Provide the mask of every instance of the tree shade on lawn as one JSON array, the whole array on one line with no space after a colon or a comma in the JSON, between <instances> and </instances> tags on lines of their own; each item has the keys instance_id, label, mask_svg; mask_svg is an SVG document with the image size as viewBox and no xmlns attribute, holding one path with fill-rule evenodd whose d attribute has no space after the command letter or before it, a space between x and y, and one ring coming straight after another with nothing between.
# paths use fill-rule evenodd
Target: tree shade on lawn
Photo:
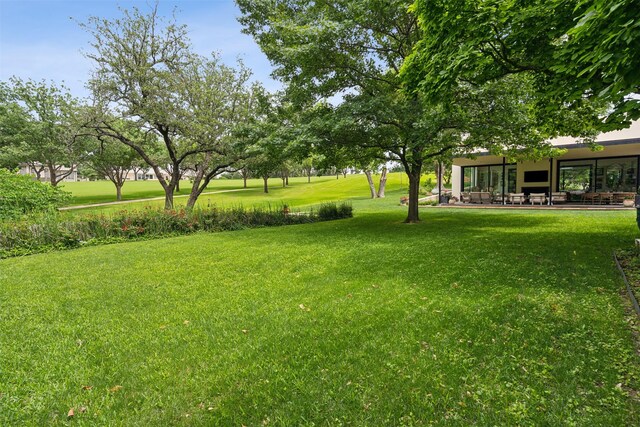
<instances>
[{"instance_id":1,"label":"tree shade on lawn","mask_svg":"<svg viewBox=\"0 0 640 427\"><path fill-rule=\"evenodd\" d=\"M611 250L630 244L637 233L631 212L502 211L430 209L422 213L430 219L417 225L402 225L403 211L389 199L354 202L356 218L323 224L211 234L92 248L0 261L0 346L2 350L0 424L65 424L69 408L75 408L75 420L92 424L164 425L188 422L210 425L290 425L301 424L406 425L639 425L639 401L629 396L637 390L640 366L619 293L622 283L610 259Z\"/></svg>"}]
</instances>

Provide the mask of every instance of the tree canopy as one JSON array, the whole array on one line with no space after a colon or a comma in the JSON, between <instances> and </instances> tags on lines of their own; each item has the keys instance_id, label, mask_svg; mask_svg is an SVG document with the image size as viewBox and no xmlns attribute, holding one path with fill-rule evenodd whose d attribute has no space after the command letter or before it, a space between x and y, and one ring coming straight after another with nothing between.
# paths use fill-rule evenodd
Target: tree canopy
<instances>
[{"instance_id":1,"label":"tree canopy","mask_svg":"<svg viewBox=\"0 0 640 427\"><path fill-rule=\"evenodd\" d=\"M36 172L39 178L44 170L48 169L50 183L55 186L74 171L85 152L86 137L82 128L83 112L79 101L71 96L67 88L51 83L20 79L13 76L8 83L3 83L0 88L0 109L2 113L0 120L0 163L12 167L24 163L30 165Z\"/></svg>"},{"instance_id":2,"label":"tree canopy","mask_svg":"<svg viewBox=\"0 0 640 427\"><path fill-rule=\"evenodd\" d=\"M165 208L173 208L173 196L185 167L196 165L196 184L189 200L189 207L193 206L204 185L231 162L229 142L230 127L251 108L247 107L251 96L246 86L250 72L240 64L237 68L225 66L216 55L208 58L194 54L190 47L186 26L176 24L175 19L167 20L157 15L157 5L146 14L137 9L123 10L122 19L108 20L93 17L84 26L93 36L92 50L85 55L95 63L95 70L89 84L95 100L97 113L93 125L98 134L115 139L135 150L154 171L165 192ZM166 154L167 163L163 164L149 154L149 140L135 141L126 136L133 131L141 131L153 135L160 140ZM122 129L114 125L114 119L126 124L131 129Z\"/></svg>"},{"instance_id":3,"label":"tree canopy","mask_svg":"<svg viewBox=\"0 0 640 427\"><path fill-rule=\"evenodd\" d=\"M596 118L592 111L604 106L608 107L604 115L607 121L592 120L592 125L603 131L628 126L630 121L640 117L640 99L634 95L640 93L640 22L637 2L633 0L606 1L602 0L535 0L524 2L497 0L416 0L411 8L418 20L422 31L420 40L403 68L403 74L410 88L418 89L431 98L438 98L461 81L480 84L516 74L528 74L533 82L541 120L539 127L545 126L550 133L574 135L582 127L566 120L557 120L557 115L567 109Z\"/></svg>"}]
</instances>

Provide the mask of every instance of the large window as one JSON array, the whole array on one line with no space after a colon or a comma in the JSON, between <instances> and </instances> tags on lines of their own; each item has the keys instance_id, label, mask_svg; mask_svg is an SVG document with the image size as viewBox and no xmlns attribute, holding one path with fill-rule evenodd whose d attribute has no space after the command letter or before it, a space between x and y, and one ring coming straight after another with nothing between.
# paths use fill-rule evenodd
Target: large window
<instances>
[{"instance_id":1,"label":"large window","mask_svg":"<svg viewBox=\"0 0 640 427\"><path fill-rule=\"evenodd\" d=\"M558 190L576 193L591 192L635 192L638 185L638 156L629 157L565 161L559 161L558 166Z\"/></svg>"},{"instance_id":2,"label":"large window","mask_svg":"<svg viewBox=\"0 0 640 427\"><path fill-rule=\"evenodd\" d=\"M491 165L489 166L479 166L463 167L463 185L462 190L465 192L479 191L497 193L502 193L503 177L503 165ZM504 183L506 192L515 192L515 176L516 165L508 165L504 168L507 175ZM510 189L512 185L514 188Z\"/></svg>"},{"instance_id":3,"label":"large window","mask_svg":"<svg viewBox=\"0 0 640 427\"><path fill-rule=\"evenodd\" d=\"M559 191L568 192L574 192L578 193L591 191L593 187L593 174L595 167L595 161L582 161L565 161L559 162L559 168L558 185Z\"/></svg>"},{"instance_id":4,"label":"large window","mask_svg":"<svg viewBox=\"0 0 640 427\"><path fill-rule=\"evenodd\" d=\"M603 159L597 161L595 189L599 192L635 192L637 185L637 157L630 158Z\"/></svg>"}]
</instances>

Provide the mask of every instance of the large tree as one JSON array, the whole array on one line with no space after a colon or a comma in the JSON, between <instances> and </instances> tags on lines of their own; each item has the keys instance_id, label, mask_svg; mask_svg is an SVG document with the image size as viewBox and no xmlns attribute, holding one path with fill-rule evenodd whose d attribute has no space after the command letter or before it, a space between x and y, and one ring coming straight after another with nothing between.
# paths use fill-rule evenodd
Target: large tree
<instances>
[{"instance_id":1,"label":"large tree","mask_svg":"<svg viewBox=\"0 0 640 427\"><path fill-rule=\"evenodd\" d=\"M146 14L137 9L123 10L122 18L110 20L93 17L84 26L94 37L91 50L86 56L94 61L95 69L89 84L94 96L98 113L93 127L101 135L115 139L135 150L154 171L165 192L165 208L173 209L173 197L187 163L201 165L198 172L199 182L190 198L191 205L218 169L219 157L226 152L222 147L233 115L229 112L243 99L238 93L245 93L246 69L237 70L224 66L218 57L206 58L194 54L190 49L186 27L158 16L157 5ZM132 140L127 136L132 130L155 134L164 146L166 165L150 155L148 144ZM126 123L132 129L120 129L110 117Z\"/></svg>"},{"instance_id":2,"label":"large tree","mask_svg":"<svg viewBox=\"0 0 640 427\"><path fill-rule=\"evenodd\" d=\"M526 106L527 82L513 80L483 87L468 84L452 87L438 99L430 99L418 93L407 91L399 74L405 60L422 36L416 17L407 11L412 2L406 0L326 1L296 0L237 0L243 15L240 20L248 33L252 34L275 67L274 75L287 83L290 93L297 97L320 99L338 96L344 99L335 117L353 138L345 138L344 143L355 147L376 149L384 159L399 160L409 178L410 188L407 222L419 222L418 199L419 182L423 165L447 154L468 152L481 147L501 150L539 144L544 137L533 130L531 112ZM494 124L496 129L486 132Z\"/></svg>"},{"instance_id":3,"label":"large tree","mask_svg":"<svg viewBox=\"0 0 640 427\"><path fill-rule=\"evenodd\" d=\"M540 118L539 127L544 127L551 133L577 134L584 128L585 121L568 121L560 118L568 108L591 120L590 125L604 131L627 126L631 120L640 118L640 98L633 95L640 93L640 24L637 0L534 0L530 1L480 0L416 0L412 8L422 29L421 38L405 65L403 73L410 86L420 90L429 97L437 99L462 81L475 84L481 84L515 74L529 74L533 85ZM604 103L608 108L604 115L605 121L593 120L593 102L598 107Z\"/></svg>"}]
</instances>

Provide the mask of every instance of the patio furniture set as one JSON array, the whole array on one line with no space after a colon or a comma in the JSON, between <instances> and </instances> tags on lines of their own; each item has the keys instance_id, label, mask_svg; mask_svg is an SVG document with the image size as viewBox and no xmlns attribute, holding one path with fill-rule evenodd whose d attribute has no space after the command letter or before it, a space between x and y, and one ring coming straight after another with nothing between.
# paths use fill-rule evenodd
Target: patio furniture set
<instances>
[{"instance_id":1,"label":"patio furniture set","mask_svg":"<svg viewBox=\"0 0 640 427\"><path fill-rule=\"evenodd\" d=\"M606 193L585 193L581 195L581 202L585 204L589 203L594 204L623 204L624 200L633 199L635 193L621 192L610 192ZM504 202L507 204L520 204L543 205L548 203L549 199L546 193L532 193L528 195L524 193L509 193L504 195ZM499 193L483 192L463 192L461 195L461 202L475 204L503 204L503 195ZM569 193L564 192L551 192L551 204L564 203L570 201Z\"/></svg>"},{"instance_id":2,"label":"patio furniture set","mask_svg":"<svg viewBox=\"0 0 640 427\"><path fill-rule=\"evenodd\" d=\"M601 204L623 204L625 200L633 200L636 193L630 192L603 192L599 193L591 192L586 193L582 194L582 203Z\"/></svg>"}]
</instances>

